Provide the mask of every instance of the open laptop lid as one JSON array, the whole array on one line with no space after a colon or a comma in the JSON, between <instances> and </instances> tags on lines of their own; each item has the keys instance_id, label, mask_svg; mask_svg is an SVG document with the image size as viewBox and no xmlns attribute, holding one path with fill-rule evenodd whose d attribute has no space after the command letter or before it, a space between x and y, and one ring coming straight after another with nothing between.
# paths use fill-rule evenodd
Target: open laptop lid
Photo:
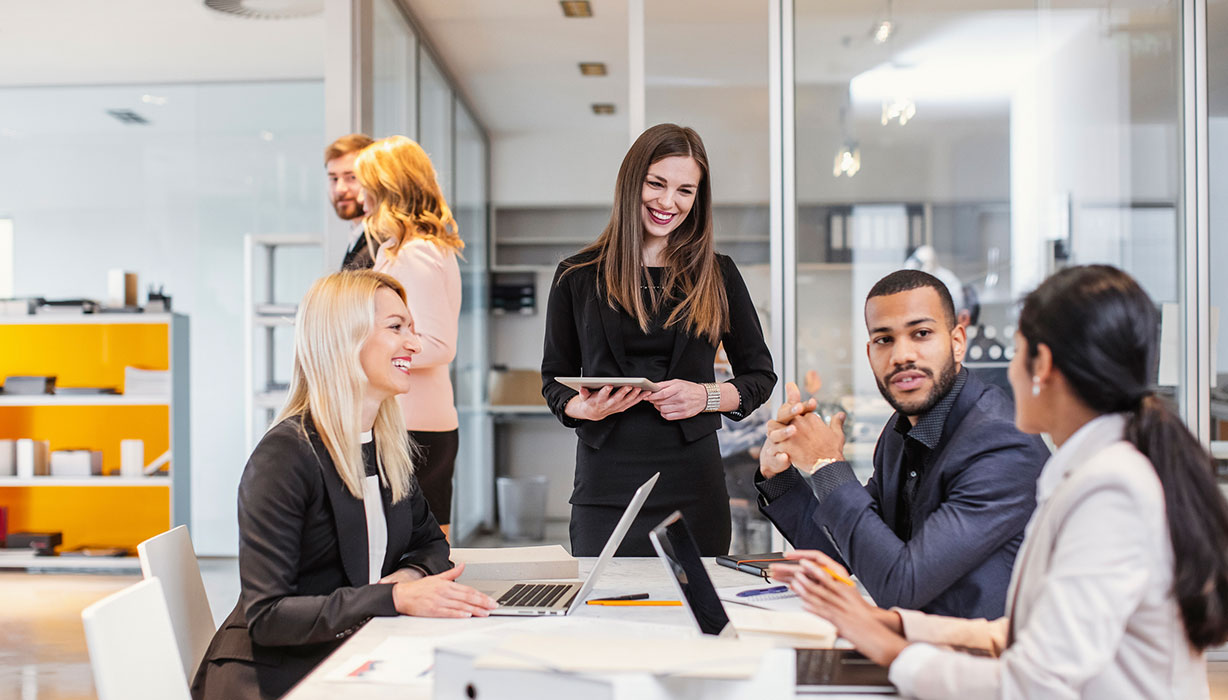
<instances>
[{"instance_id":1,"label":"open laptop lid","mask_svg":"<svg viewBox=\"0 0 1228 700\"><path fill-rule=\"evenodd\" d=\"M680 512L676 511L651 531L650 538L670 577L678 590L687 609L703 634L732 637L736 634L702 561L697 545Z\"/></svg>"},{"instance_id":2,"label":"open laptop lid","mask_svg":"<svg viewBox=\"0 0 1228 700\"><path fill-rule=\"evenodd\" d=\"M605 545L591 571L578 592L568 607L569 614L584 602L605 567L613 557L661 474L656 473L637 489L615 528Z\"/></svg>"}]
</instances>

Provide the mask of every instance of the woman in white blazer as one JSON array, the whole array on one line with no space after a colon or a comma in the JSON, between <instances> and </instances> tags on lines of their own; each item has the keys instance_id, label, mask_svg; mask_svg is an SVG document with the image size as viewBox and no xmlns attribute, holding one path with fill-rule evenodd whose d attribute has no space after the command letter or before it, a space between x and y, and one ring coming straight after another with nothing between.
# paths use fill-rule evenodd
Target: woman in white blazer
<instances>
[{"instance_id":1,"label":"woman in white blazer","mask_svg":"<svg viewBox=\"0 0 1228 700\"><path fill-rule=\"evenodd\" d=\"M904 696L924 698L1208 698L1204 649L1228 640L1228 508L1212 477L1212 460L1165 403L1150 390L1157 356L1158 321L1154 303L1128 274L1108 266L1083 266L1057 272L1024 300L1009 375L1016 401L1016 422L1021 431L1049 434L1058 448L1037 479L1037 506L1018 555L1008 593L1006 617L996 620L965 620L870 606L850 587L835 580L823 567L844 575L842 567L819 552L795 552L800 564L784 572L810 611L827 618L868 657L890 669L890 678Z\"/></svg>"}]
</instances>

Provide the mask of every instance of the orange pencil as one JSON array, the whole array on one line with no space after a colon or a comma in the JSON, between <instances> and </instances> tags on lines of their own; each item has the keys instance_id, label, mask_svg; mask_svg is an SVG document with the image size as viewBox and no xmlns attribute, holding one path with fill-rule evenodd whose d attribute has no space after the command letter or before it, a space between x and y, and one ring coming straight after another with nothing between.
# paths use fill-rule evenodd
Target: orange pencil
<instances>
[{"instance_id":1,"label":"orange pencil","mask_svg":"<svg viewBox=\"0 0 1228 700\"><path fill-rule=\"evenodd\" d=\"M589 600L586 604L591 605L620 606L680 606L682 602L674 600Z\"/></svg>"},{"instance_id":2,"label":"orange pencil","mask_svg":"<svg viewBox=\"0 0 1228 700\"><path fill-rule=\"evenodd\" d=\"M855 583L848 578L838 573L824 565L820 565L820 568L834 579L851 587L855 587Z\"/></svg>"}]
</instances>

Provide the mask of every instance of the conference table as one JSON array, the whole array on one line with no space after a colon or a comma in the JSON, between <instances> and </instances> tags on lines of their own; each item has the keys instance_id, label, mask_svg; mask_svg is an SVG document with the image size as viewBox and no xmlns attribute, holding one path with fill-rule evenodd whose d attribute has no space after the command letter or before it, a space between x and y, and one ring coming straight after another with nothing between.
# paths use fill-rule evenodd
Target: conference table
<instances>
[{"instance_id":1,"label":"conference table","mask_svg":"<svg viewBox=\"0 0 1228 700\"><path fill-rule=\"evenodd\" d=\"M432 697L432 679L428 671L413 679L356 679L346 671L360 665L364 659L387 655L394 642L403 641L416 645L404 654L408 665L430 651L435 642L468 634L533 634L538 635L569 634L582 629L596 630L615 628L621 633L642 629L645 635L679 634L679 628L699 632L686 610L681 607L641 607L580 605L571 615L527 618L515 617L497 617L449 620L400 616L374 618L350 638L286 696L286 700L338 700L342 698L364 700L425 700ZM661 562L655 558L615 558L604 570L589 597L596 598L646 592L655 600L677 600L678 593ZM715 559L705 559L705 566L717 588L752 585L759 579L752 575L715 564ZM823 698L857 700L874 697L897 697L892 695L842 694L822 694ZM596 558L579 558L580 576L586 577Z\"/></svg>"}]
</instances>

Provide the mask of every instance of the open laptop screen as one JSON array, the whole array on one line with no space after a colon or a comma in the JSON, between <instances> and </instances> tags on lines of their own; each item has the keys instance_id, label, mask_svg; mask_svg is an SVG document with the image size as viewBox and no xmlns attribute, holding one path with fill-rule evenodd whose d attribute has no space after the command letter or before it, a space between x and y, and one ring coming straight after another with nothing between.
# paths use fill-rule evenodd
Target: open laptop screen
<instances>
[{"instance_id":1,"label":"open laptop screen","mask_svg":"<svg viewBox=\"0 0 1228 700\"><path fill-rule=\"evenodd\" d=\"M712 635L720 635L729 625L729 619L703 564L697 545L686 523L677 510L649 533L654 546L672 575L695 618L702 633Z\"/></svg>"}]
</instances>

